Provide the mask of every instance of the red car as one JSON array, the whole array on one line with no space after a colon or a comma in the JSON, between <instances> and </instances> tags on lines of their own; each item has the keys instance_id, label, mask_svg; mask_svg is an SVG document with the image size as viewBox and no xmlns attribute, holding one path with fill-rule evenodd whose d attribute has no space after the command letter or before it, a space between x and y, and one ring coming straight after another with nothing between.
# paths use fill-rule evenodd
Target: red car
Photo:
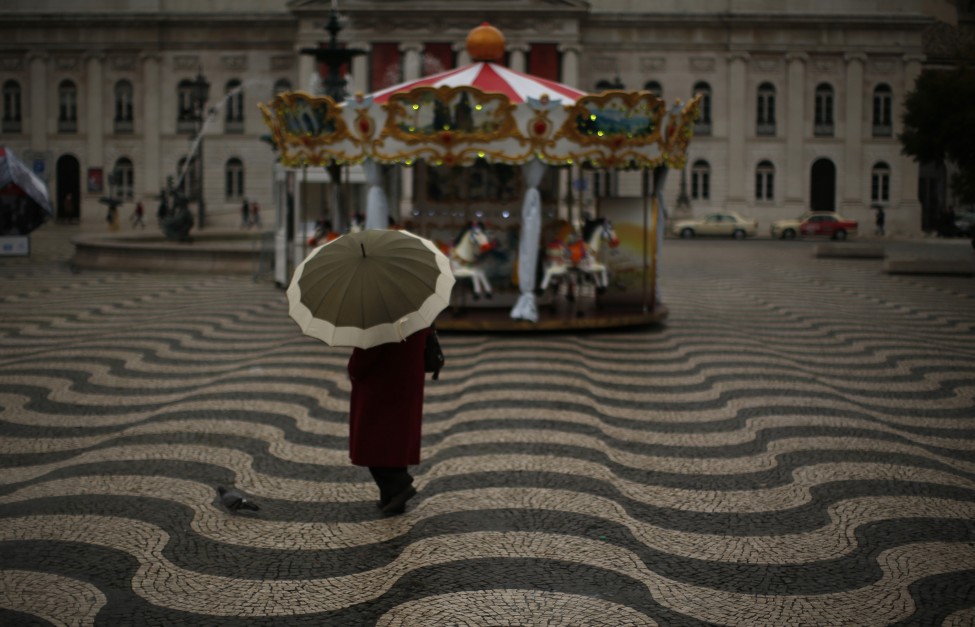
<instances>
[{"instance_id":1,"label":"red car","mask_svg":"<svg viewBox=\"0 0 975 627\"><path fill-rule=\"evenodd\" d=\"M858 222L835 214L814 214L800 222L799 228L801 236L815 236L828 237L838 240L843 240L850 236L856 235L858 228Z\"/></svg>"}]
</instances>

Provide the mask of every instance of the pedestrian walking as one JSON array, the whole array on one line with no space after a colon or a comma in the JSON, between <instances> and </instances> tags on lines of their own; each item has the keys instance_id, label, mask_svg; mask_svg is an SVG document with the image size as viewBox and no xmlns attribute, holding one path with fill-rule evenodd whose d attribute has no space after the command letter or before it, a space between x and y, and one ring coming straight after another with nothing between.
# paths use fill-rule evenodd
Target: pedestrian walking
<instances>
[{"instance_id":1,"label":"pedestrian walking","mask_svg":"<svg viewBox=\"0 0 975 627\"><path fill-rule=\"evenodd\" d=\"M250 224L259 229L261 225L260 214L260 207L258 202L255 201L251 203L250 212Z\"/></svg>"},{"instance_id":2,"label":"pedestrian walking","mask_svg":"<svg viewBox=\"0 0 975 627\"><path fill-rule=\"evenodd\" d=\"M133 228L140 227L144 229L145 228L144 219L144 207L141 199L136 205L130 219Z\"/></svg>"},{"instance_id":3,"label":"pedestrian walking","mask_svg":"<svg viewBox=\"0 0 975 627\"><path fill-rule=\"evenodd\" d=\"M424 352L430 328L426 328L412 334L403 341L382 344L368 349L354 348L347 367L352 386L350 405L350 431L349 450L352 464L367 467L380 492L378 506L385 515L403 514L408 500L415 495L414 480L406 467L419 463L425 375Z\"/></svg>"},{"instance_id":4,"label":"pedestrian walking","mask_svg":"<svg viewBox=\"0 0 975 627\"><path fill-rule=\"evenodd\" d=\"M879 236L884 236L885 232L885 214L884 210L881 205L876 206L875 229L875 234Z\"/></svg>"},{"instance_id":5,"label":"pedestrian walking","mask_svg":"<svg viewBox=\"0 0 975 627\"><path fill-rule=\"evenodd\" d=\"M241 208L241 228L248 228L250 223L250 204L245 196Z\"/></svg>"},{"instance_id":6,"label":"pedestrian walking","mask_svg":"<svg viewBox=\"0 0 975 627\"><path fill-rule=\"evenodd\" d=\"M367 467L379 490L378 508L386 515L403 514L407 502L417 493L407 466L419 463L425 375L429 371L436 377L444 361L435 332L430 329L437 314L448 306L455 281L448 259L433 242L404 231L374 229L345 235L314 249L296 269L287 291L290 315L306 334L319 339L332 346L354 346L346 368L352 385L349 409L349 452L351 464Z\"/></svg>"}]
</instances>

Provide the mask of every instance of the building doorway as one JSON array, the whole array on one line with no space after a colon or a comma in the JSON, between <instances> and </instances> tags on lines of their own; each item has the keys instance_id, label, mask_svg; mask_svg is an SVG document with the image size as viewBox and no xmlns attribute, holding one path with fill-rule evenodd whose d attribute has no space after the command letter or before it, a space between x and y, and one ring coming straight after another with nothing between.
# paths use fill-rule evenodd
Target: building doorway
<instances>
[{"instance_id":1,"label":"building doorway","mask_svg":"<svg viewBox=\"0 0 975 627\"><path fill-rule=\"evenodd\" d=\"M62 155L58 160L56 166L57 188L56 213L56 220L60 222L78 223L80 219L80 164L74 156L68 155Z\"/></svg>"},{"instance_id":2,"label":"building doorway","mask_svg":"<svg viewBox=\"0 0 975 627\"><path fill-rule=\"evenodd\" d=\"M817 159L812 165L811 174L810 209L814 211L835 211L836 173L836 168L832 161L826 158Z\"/></svg>"}]
</instances>

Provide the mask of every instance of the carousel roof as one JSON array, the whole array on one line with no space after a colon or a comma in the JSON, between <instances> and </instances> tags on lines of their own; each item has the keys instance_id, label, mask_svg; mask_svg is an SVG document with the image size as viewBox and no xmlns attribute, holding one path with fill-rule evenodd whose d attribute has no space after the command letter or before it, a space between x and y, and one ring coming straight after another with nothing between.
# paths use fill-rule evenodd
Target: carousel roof
<instances>
[{"instance_id":1,"label":"carousel roof","mask_svg":"<svg viewBox=\"0 0 975 627\"><path fill-rule=\"evenodd\" d=\"M370 161L410 165L420 159L436 165L470 165L479 159L514 164L537 160L550 164L588 163L597 167L620 168L683 167L699 108L698 96L685 104L678 101L671 108L649 91L611 91L593 95L557 82L519 72L494 62L504 55L504 37L497 29L485 23L471 31L466 42L473 64L391 86L368 95L359 94L342 102L300 91L280 93L270 104L259 104L282 163L289 166Z\"/></svg>"},{"instance_id":2,"label":"carousel roof","mask_svg":"<svg viewBox=\"0 0 975 627\"><path fill-rule=\"evenodd\" d=\"M507 97L509 102L517 104L528 102L529 98L538 100L545 96L560 101L564 104L572 104L587 92L553 81L519 72L495 63L485 62L477 62L469 65L387 87L371 94L376 103L386 103L392 94L409 91L417 87L447 87L470 86L486 93L500 93Z\"/></svg>"}]
</instances>

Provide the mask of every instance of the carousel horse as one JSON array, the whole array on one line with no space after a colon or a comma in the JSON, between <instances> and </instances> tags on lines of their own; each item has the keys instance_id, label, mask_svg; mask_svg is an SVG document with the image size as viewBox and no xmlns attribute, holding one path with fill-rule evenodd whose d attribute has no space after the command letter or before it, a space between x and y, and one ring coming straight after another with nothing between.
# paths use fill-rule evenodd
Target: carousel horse
<instances>
[{"instance_id":1,"label":"carousel horse","mask_svg":"<svg viewBox=\"0 0 975 627\"><path fill-rule=\"evenodd\" d=\"M572 271L578 271L591 277L598 290L604 290L608 285L608 273L605 265L598 261L598 253L602 242L606 241L611 248L618 246L619 241L611 222L605 218L587 219L581 237L577 234L564 232L548 245L546 252L548 262L540 288L543 291L548 288L552 281L568 277L573 284L575 277Z\"/></svg>"},{"instance_id":2,"label":"carousel horse","mask_svg":"<svg viewBox=\"0 0 975 627\"><path fill-rule=\"evenodd\" d=\"M449 250L449 257L453 274L456 279L471 279L473 296L476 301L483 295L489 299L493 296L492 288L483 270L474 265L480 256L490 251L494 246L486 234L483 223L473 221L469 226L465 227L457 237Z\"/></svg>"},{"instance_id":3,"label":"carousel horse","mask_svg":"<svg viewBox=\"0 0 975 627\"><path fill-rule=\"evenodd\" d=\"M572 256L575 268L591 276L598 290L605 290L608 286L608 272L606 266L598 260L599 249L604 240L610 248L616 248L619 244L619 239L612 225L611 221L607 218L599 218L595 219L587 219L583 229L582 239L584 243L585 254L575 263L576 255Z\"/></svg>"},{"instance_id":4,"label":"carousel horse","mask_svg":"<svg viewBox=\"0 0 975 627\"><path fill-rule=\"evenodd\" d=\"M542 292L549 287L553 280L558 282L565 278L572 264L571 257L574 250L577 255L580 251L578 244L582 242L573 231L573 227L567 221L560 221L560 225L553 240L547 244L545 252L545 269L543 278L539 285L539 291Z\"/></svg>"}]
</instances>

